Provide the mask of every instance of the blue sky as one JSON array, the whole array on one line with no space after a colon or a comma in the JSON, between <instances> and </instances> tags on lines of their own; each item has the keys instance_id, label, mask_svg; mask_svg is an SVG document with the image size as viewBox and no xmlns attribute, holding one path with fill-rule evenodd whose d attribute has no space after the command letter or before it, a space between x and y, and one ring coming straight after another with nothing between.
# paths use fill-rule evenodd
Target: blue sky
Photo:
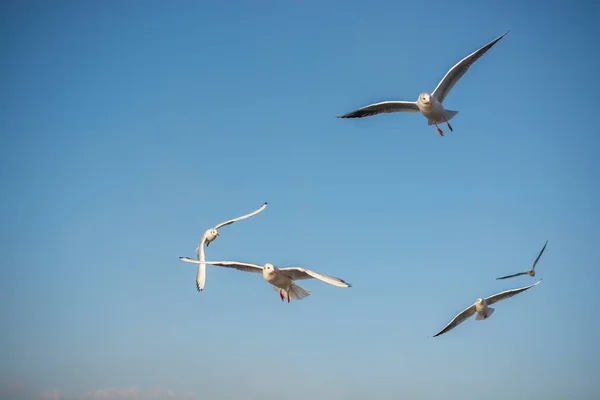
<instances>
[{"instance_id":1,"label":"blue sky","mask_svg":"<svg viewBox=\"0 0 600 400\"><path fill-rule=\"evenodd\" d=\"M96 398L121 395L128 389L142 399L175 391L172 398L215 399L395 398L528 399L593 399L599 397L600 324L597 316L600 230L600 131L597 120L600 60L596 47L598 5L593 2L502 3L381 1L369 6L359 2L311 0L303 2L29 1L2 3L0 10L0 114L1 234L0 306L4 320L0 344L0 396L13 398ZM195 266L178 261L178 256L191 256L203 231L217 223L253 210L266 201L270 204L262 214L227 227L207 250L207 258L303 266L351 281L353 288L341 289L316 281L301 282L313 295L285 304L260 276L209 266L205 291L195 290ZM421 91L431 91L454 62L510 29L510 33L479 59L445 99L445 107L460 111L443 139L420 114L392 114L345 121L334 116L386 98L414 100ZM430 337L476 298L532 283L543 277L539 286L497 305L494 317L484 322L468 321L441 337ZM549 244L537 267L537 275L496 282L495 277L528 269L546 240Z\"/></svg>"}]
</instances>

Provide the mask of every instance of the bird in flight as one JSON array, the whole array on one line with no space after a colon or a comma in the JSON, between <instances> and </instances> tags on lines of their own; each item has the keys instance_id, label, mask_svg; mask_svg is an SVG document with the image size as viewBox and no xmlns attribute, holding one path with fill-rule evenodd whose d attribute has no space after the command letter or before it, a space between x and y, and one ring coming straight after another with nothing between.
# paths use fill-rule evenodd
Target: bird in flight
<instances>
[{"instance_id":1,"label":"bird in flight","mask_svg":"<svg viewBox=\"0 0 600 400\"><path fill-rule=\"evenodd\" d=\"M341 279L323 274L301 267L293 267L279 268L268 262L262 266L257 264L234 261L197 261L187 257L179 257L182 261L201 265L206 264L231 268L247 272L262 273L264 279L274 287L274 290L279 292L282 302L286 296L289 304L291 298L300 300L308 296L311 292L295 284L295 280L315 278L329 284L340 287L352 287L350 284Z\"/></svg>"},{"instance_id":2,"label":"bird in flight","mask_svg":"<svg viewBox=\"0 0 600 400\"><path fill-rule=\"evenodd\" d=\"M338 118L360 118L374 115L382 113L401 112L420 112L428 121L428 125L435 125L439 134L444 137L443 132L438 125L445 122L450 130L453 130L449 122L459 111L448 110L444 108L443 103L446 97L454 86L467 71L473 63L489 50L492 46L505 36L509 31L500 36L464 58L451 68L439 83L432 93L424 92L419 95L416 101L406 101L402 100L394 101L385 101L371 104L351 112L338 116Z\"/></svg>"},{"instance_id":3,"label":"bird in flight","mask_svg":"<svg viewBox=\"0 0 600 400\"><path fill-rule=\"evenodd\" d=\"M198 261L205 261L204 244L208 247L210 243L216 239L219 235L218 229L224 226L230 225L237 221L251 217L263 211L267 206L267 201L260 207L254 211L245 215L222 222L207 230L202 235L198 246L196 249L196 253ZM204 288L206 279L206 268L205 264L199 264L198 266L196 282L197 290L201 292Z\"/></svg>"},{"instance_id":4,"label":"bird in flight","mask_svg":"<svg viewBox=\"0 0 600 400\"><path fill-rule=\"evenodd\" d=\"M535 271L534 269L537 263L545 249L547 244L547 240L546 242L539 254L535 260L532 267L527 271L518 273L511 275L496 278L497 280L510 278L519 276L524 275L528 275L534 277L535 275Z\"/></svg>"},{"instance_id":5,"label":"bird in flight","mask_svg":"<svg viewBox=\"0 0 600 400\"><path fill-rule=\"evenodd\" d=\"M485 298L486 299L481 298L477 299L475 303L471 305L454 317L447 326L433 336L434 337L438 336L451 330L476 313L476 320L483 320L489 318L493 313L495 309L489 306L497 302L508 298L527 290L543 281L541 279L533 284L525 287L504 291Z\"/></svg>"}]
</instances>

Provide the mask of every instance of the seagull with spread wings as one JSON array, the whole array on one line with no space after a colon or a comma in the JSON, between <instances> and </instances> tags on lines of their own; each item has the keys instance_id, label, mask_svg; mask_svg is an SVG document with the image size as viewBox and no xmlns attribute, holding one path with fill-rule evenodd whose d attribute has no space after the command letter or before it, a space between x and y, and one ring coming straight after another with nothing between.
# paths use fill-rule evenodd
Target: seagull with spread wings
<instances>
[{"instance_id":1,"label":"seagull with spread wings","mask_svg":"<svg viewBox=\"0 0 600 400\"><path fill-rule=\"evenodd\" d=\"M539 254L535 260L532 267L528 271L517 273L515 274L502 277L496 278L497 280L510 278L519 276L524 275L528 275L534 277L535 275L535 271L534 269L537 263L545 249L548 241L546 241L546 242Z\"/></svg>"},{"instance_id":2,"label":"seagull with spread wings","mask_svg":"<svg viewBox=\"0 0 600 400\"><path fill-rule=\"evenodd\" d=\"M421 93L416 101L387 101L371 104L351 112L338 116L338 118L360 118L374 115L382 113L401 112L420 112L424 117L428 119L428 125L435 125L439 134L443 137L443 131L439 128L437 124L446 123L451 131L453 130L449 122L459 111L446 110L442 104L444 100L454 86L467 71L473 63L489 50L492 46L506 35L510 31L507 31L499 37L467 56L460 61L449 70L431 94L427 92Z\"/></svg>"},{"instance_id":3,"label":"seagull with spread wings","mask_svg":"<svg viewBox=\"0 0 600 400\"><path fill-rule=\"evenodd\" d=\"M525 287L505 291L495 294L484 299L482 298L477 299L475 303L468 307L457 315L454 318L447 326L433 336L434 337L438 336L451 330L475 314L476 314L476 320L483 320L489 318L493 313L495 309L489 306L497 302L508 298L527 290L540 283L542 279L533 284Z\"/></svg>"},{"instance_id":4,"label":"seagull with spread wings","mask_svg":"<svg viewBox=\"0 0 600 400\"><path fill-rule=\"evenodd\" d=\"M315 278L329 284L340 287L352 287L350 284L339 278L333 277L300 267L293 267L279 268L268 262L262 266L257 264L234 261L197 261L187 257L180 257L181 261L202 265L207 264L235 269L247 272L262 273L264 279L268 282L273 285L275 291L279 292L282 302L286 296L289 304L291 298L300 300L308 296L311 292L295 284L295 280Z\"/></svg>"},{"instance_id":5,"label":"seagull with spread wings","mask_svg":"<svg viewBox=\"0 0 600 400\"><path fill-rule=\"evenodd\" d=\"M263 211L268 206L266 201L261 207L254 211L245 215L222 222L205 231L201 237L198 247L196 249L196 253L198 261L205 261L204 246L208 247L210 243L216 239L219 235L218 229L231 224L237 221L249 218ZM204 288L206 279L206 265L199 262L198 266L196 282L197 290L201 292Z\"/></svg>"}]
</instances>

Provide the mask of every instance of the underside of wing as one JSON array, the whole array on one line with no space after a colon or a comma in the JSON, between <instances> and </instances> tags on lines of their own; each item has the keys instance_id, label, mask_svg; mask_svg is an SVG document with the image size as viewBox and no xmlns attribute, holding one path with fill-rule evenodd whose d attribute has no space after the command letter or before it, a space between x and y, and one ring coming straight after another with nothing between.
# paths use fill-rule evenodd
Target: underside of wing
<instances>
[{"instance_id":1,"label":"underside of wing","mask_svg":"<svg viewBox=\"0 0 600 400\"><path fill-rule=\"evenodd\" d=\"M352 285L339 278L323 274L310 270L300 267L289 267L287 268L280 268L279 270L288 276L293 280L300 279L314 278L322 281L329 284L340 287L350 287Z\"/></svg>"},{"instance_id":2,"label":"underside of wing","mask_svg":"<svg viewBox=\"0 0 600 400\"><path fill-rule=\"evenodd\" d=\"M198 292L203 290L206 282L206 264L198 264L196 283L197 288ZM203 262L205 261L204 244L206 241L206 236L203 234L197 249L197 257L198 261Z\"/></svg>"},{"instance_id":3,"label":"underside of wing","mask_svg":"<svg viewBox=\"0 0 600 400\"><path fill-rule=\"evenodd\" d=\"M535 283L531 285L525 287L514 289L509 290L498 293L488 297L485 300L488 305L491 305L497 302L508 298L518 294L529 289L534 286L535 286L543 280L541 279Z\"/></svg>"},{"instance_id":4,"label":"underside of wing","mask_svg":"<svg viewBox=\"0 0 600 400\"><path fill-rule=\"evenodd\" d=\"M440 103L443 102L446 97L453 87L467 71L473 63L479 59L483 55L496 43L509 32L507 31L499 37L490 42L484 46L465 57L451 68L442 79L432 93L432 96L437 99Z\"/></svg>"},{"instance_id":5,"label":"underside of wing","mask_svg":"<svg viewBox=\"0 0 600 400\"><path fill-rule=\"evenodd\" d=\"M496 278L497 280L511 278L527 274L527 272L520 272L515 274L502 277Z\"/></svg>"},{"instance_id":6,"label":"underside of wing","mask_svg":"<svg viewBox=\"0 0 600 400\"><path fill-rule=\"evenodd\" d=\"M360 118L374 115L382 113L401 112L420 112L416 102L404 101L385 101L383 102L377 103L369 105L348 113L338 116L338 118Z\"/></svg>"},{"instance_id":7,"label":"underside of wing","mask_svg":"<svg viewBox=\"0 0 600 400\"><path fill-rule=\"evenodd\" d=\"M224 267L229 268L233 268L242 271L249 272L262 273L263 267L257 264L247 263L235 261L200 261L194 260L188 257L180 257L181 260L189 263L200 264L206 264Z\"/></svg>"},{"instance_id":8,"label":"underside of wing","mask_svg":"<svg viewBox=\"0 0 600 400\"><path fill-rule=\"evenodd\" d=\"M476 310L474 304L465 309L457 315L444 328L433 336L434 337L438 336L451 330L470 317L475 314Z\"/></svg>"},{"instance_id":9,"label":"underside of wing","mask_svg":"<svg viewBox=\"0 0 600 400\"><path fill-rule=\"evenodd\" d=\"M214 229L218 229L224 226L229 225L237 221L249 218L263 211L267 206L267 202L266 201L263 205L256 210L252 212L242 216L223 222L215 226Z\"/></svg>"}]
</instances>

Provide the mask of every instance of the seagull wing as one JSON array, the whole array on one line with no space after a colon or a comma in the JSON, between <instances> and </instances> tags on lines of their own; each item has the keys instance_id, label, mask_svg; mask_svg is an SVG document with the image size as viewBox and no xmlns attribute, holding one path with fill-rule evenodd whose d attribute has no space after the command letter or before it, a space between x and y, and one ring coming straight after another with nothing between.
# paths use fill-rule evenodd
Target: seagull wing
<instances>
[{"instance_id":1,"label":"seagull wing","mask_svg":"<svg viewBox=\"0 0 600 400\"><path fill-rule=\"evenodd\" d=\"M451 330L467 319L474 315L476 311L475 304L471 305L462 311L451 320L444 328L433 336L434 337L438 336Z\"/></svg>"},{"instance_id":2,"label":"seagull wing","mask_svg":"<svg viewBox=\"0 0 600 400\"><path fill-rule=\"evenodd\" d=\"M238 270L248 272L262 273L263 267L257 264L247 263L235 261L200 261L194 260L188 257L179 257L182 261L190 263L199 264L207 264L224 267L237 269Z\"/></svg>"},{"instance_id":3,"label":"seagull wing","mask_svg":"<svg viewBox=\"0 0 600 400\"><path fill-rule=\"evenodd\" d=\"M548 241L547 240L544 246L540 252L538 256L534 262L532 267L532 271L534 269L537 263L545 249Z\"/></svg>"},{"instance_id":4,"label":"seagull wing","mask_svg":"<svg viewBox=\"0 0 600 400\"><path fill-rule=\"evenodd\" d=\"M329 284L340 287L351 287L352 285L339 278L323 274L307 269L300 267L287 267L285 268L279 268L279 271L287 276L293 280L314 278L322 281Z\"/></svg>"},{"instance_id":5,"label":"seagull wing","mask_svg":"<svg viewBox=\"0 0 600 400\"><path fill-rule=\"evenodd\" d=\"M196 280L197 290L202 291L205 285L206 279L206 264L198 264L198 267ZM203 262L205 261L204 244L206 242L206 238L205 234L203 234L199 243L197 250L197 257L198 261Z\"/></svg>"},{"instance_id":6,"label":"seagull wing","mask_svg":"<svg viewBox=\"0 0 600 400\"><path fill-rule=\"evenodd\" d=\"M366 106L351 112L338 116L338 118L360 118L374 115L382 113L401 112L420 112L416 102L406 101L385 101Z\"/></svg>"},{"instance_id":7,"label":"seagull wing","mask_svg":"<svg viewBox=\"0 0 600 400\"><path fill-rule=\"evenodd\" d=\"M526 273L528 272L520 272L515 274L502 277L496 278L497 280L510 278L519 276L528 274Z\"/></svg>"},{"instance_id":8,"label":"seagull wing","mask_svg":"<svg viewBox=\"0 0 600 400\"><path fill-rule=\"evenodd\" d=\"M506 299L522 292L540 283L543 280L541 279L535 283L531 285L525 287L514 289L509 290L498 293L488 297L485 300L488 306L493 304L499 301Z\"/></svg>"},{"instance_id":9,"label":"seagull wing","mask_svg":"<svg viewBox=\"0 0 600 400\"><path fill-rule=\"evenodd\" d=\"M497 42L509 32L507 31L499 37L495 39L479 49L464 58L452 67L443 78L432 93L432 96L442 103L450 91L453 87L467 71L473 63L477 60L484 54Z\"/></svg>"},{"instance_id":10,"label":"seagull wing","mask_svg":"<svg viewBox=\"0 0 600 400\"><path fill-rule=\"evenodd\" d=\"M253 216L263 211L267 206L267 202L266 201L263 205L256 210L252 212L247 214L221 223L215 226L214 229L218 229L224 226L229 225L237 221L245 219Z\"/></svg>"}]
</instances>

